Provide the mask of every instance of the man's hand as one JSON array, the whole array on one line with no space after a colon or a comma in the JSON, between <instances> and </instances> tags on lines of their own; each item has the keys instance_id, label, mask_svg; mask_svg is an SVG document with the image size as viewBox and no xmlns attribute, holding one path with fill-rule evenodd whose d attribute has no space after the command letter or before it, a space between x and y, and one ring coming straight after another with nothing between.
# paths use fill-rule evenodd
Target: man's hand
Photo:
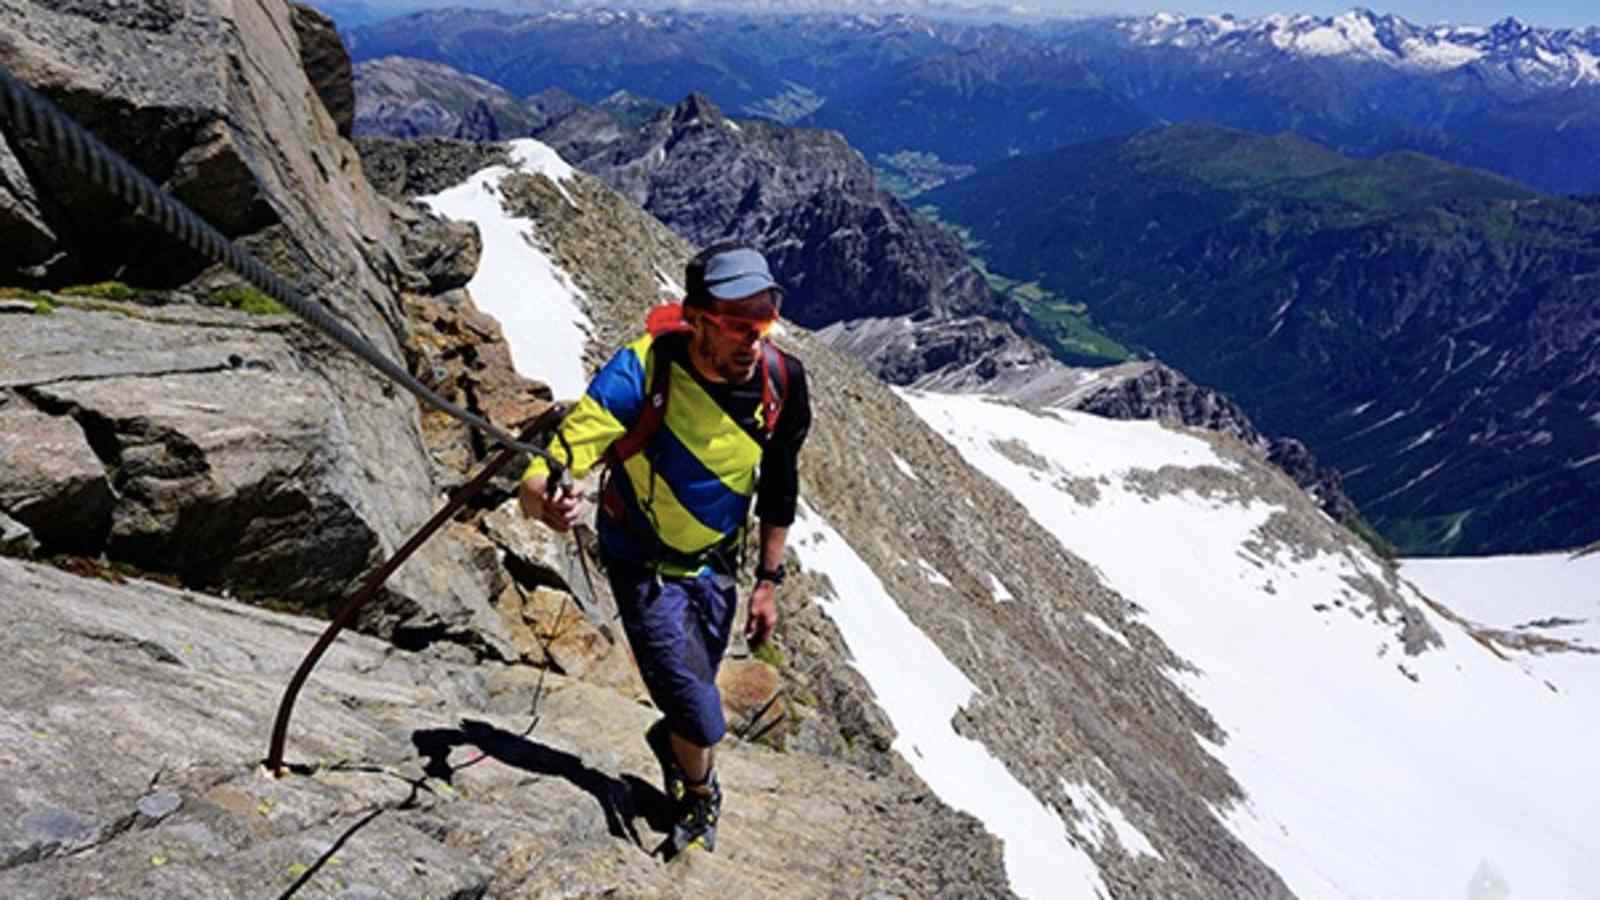
<instances>
[{"instance_id":1,"label":"man's hand","mask_svg":"<svg viewBox=\"0 0 1600 900\"><path fill-rule=\"evenodd\" d=\"M547 478L535 477L522 481L519 486L519 503L525 517L536 518L555 531L563 533L570 531L578 521L580 496L571 484L561 486L558 495L552 498L546 494Z\"/></svg>"},{"instance_id":2,"label":"man's hand","mask_svg":"<svg viewBox=\"0 0 1600 900\"><path fill-rule=\"evenodd\" d=\"M745 633L748 643L753 647L763 644L771 635L777 623L778 613L775 597L776 587L769 581L759 581L751 594Z\"/></svg>"}]
</instances>

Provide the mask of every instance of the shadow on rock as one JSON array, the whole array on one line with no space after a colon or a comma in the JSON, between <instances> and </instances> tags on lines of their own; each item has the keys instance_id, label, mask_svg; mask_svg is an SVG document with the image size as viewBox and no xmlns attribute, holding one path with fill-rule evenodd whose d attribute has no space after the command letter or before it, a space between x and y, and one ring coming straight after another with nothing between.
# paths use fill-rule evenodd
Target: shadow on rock
<instances>
[{"instance_id":1,"label":"shadow on rock","mask_svg":"<svg viewBox=\"0 0 1600 900\"><path fill-rule=\"evenodd\" d=\"M463 719L459 728L420 729L412 733L412 741L426 761L423 772L449 784L456 771L489 759L536 774L562 777L592 796L599 802L612 836L629 840L642 849L644 845L632 821L642 814L653 831L662 832L670 831L672 818L671 803L659 789L632 775L616 778L586 766L579 757L477 720ZM484 755L463 764L452 766L447 758L457 746L473 746Z\"/></svg>"}]
</instances>

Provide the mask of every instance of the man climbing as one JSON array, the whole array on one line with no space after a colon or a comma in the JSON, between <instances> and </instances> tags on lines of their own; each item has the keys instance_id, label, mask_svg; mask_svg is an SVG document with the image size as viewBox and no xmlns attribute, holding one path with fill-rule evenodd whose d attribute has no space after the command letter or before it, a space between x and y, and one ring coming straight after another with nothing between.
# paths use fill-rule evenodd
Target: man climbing
<instances>
[{"instance_id":1,"label":"man climbing","mask_svg":"<svg viewBox=\"0 0 1600 900\"><path fill-rule=\"evenodd\" d=\"M701 252L687 265L683 306L657 307L646 334L619 350L594 378L550 445L576 479L605 462L596 526L601 554L640 673L662 717L647 730L645 739L661 764L666 792L674 803L673 854L695 844L713 851L722 796L714 768L714 749L727 730L715 676L730 638L737 600L735 587L751 500L761 524L745 634L752 646L767 640L777 622L775 588L783 581L785 542L796 511L798 454L810 427L811 414L805 372L799 360L775 347L765 338L779 318L782 294L762 254L744 245L720 244ZM536 458L524 475L519 494L523 512L564 533L577 523L579 499L569 481L548 486L549 466Z\"/></svg>"}]
</instances>

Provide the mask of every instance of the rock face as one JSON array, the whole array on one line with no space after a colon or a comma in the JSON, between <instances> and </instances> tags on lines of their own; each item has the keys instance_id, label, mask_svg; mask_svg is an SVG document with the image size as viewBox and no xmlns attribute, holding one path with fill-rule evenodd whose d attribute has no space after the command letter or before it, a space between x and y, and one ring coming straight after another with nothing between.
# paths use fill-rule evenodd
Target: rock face
<instances>
[{"instance_id":1,"label":"rock face","mask_svg":"<svg viewBox=\"0 0 1600 900\"><path fill-rule=\"evenodd\" d=\"M0 511L31 529L42 553L77 551L217 590L312 611L324 610L431 514L437 501L435 475L417 424L416 405L349 355L283 317L195 307L249 299L236 282L210 273L176 291L155 289L191 280L202 266L57 162L6 134L14 165L3 166L12 229L37 211L33 238L0 245L3 271L52 291L54 313L9 315L0 334L0 406L28 435L8 442ZM302 68L307 53L290 8L281 4L99 7L30 3L0 7L8 40L0 49L5 64L291 281L319 299L390 358L400 358L405 326L404 288L426 289L430 278L407 263L386 202L362 179L360 163ZM505 579L480 546L443 539L430 543L393 578L363 626L417 644L448 636L490 656L514 658L512 635L489 605ZM53 292L53 288L115 276L127 283L93 297Z\"/></svg>"},{"instance_id":2,"label":"rock face","mask_svg":"<svg viewBox=\"0 0 1600 900\"><path fill-rule=\"evenodd\" d=\"M104 541L114 503L106 469L87 442L83 431L71 420L45 414L15 397L0 394L0 457L5 472L0 477L0 505L40 541L69 548L92 548Z\"/></svg>"},{"instance_id":3,"label":"rock face","mask_svg":"<svg viewBox=\"0 0 1600 900\"><path fill-rule=\"evenodd\" d=\"M347 897L542 897L557 893L633 896L758 896L847 894L1005 896L996 842L971 819L942 807L907 775L874 775L829 759L732 742L718 759L726 797L718 854L698 854L669 869L650 856L666 828L656 765L640 736L655 713L610 689L520 667L460 664L408 653L360 635L347 635L334 646L296 704L286 751L296 773L276 780L261 771L272 710L292 670L316 635L317 624L144 582L108 583L0 558L0 595L7 598L8 626L0 637L0 743L0 894L12 897L259 897L293 890Z\"/></svg>"},{"instance_id":4,"label":"rock face","mask_svg":"<svg viewBox=\"0 0 1600 900\"><path fill-rule=\"evenodd\" d=\"M291 4L293 23L299 40L302 66L342 137L351 138L356 110L356 97L353 79L353 67L332 19L316 9L302 4Z\"/></svg>"}]
</instances>

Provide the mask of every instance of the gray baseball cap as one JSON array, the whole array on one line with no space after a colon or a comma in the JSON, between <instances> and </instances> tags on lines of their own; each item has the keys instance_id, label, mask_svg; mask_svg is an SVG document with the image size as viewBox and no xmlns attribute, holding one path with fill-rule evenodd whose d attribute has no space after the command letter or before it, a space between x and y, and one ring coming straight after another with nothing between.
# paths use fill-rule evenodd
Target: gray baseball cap
<instances>
[{"instance_id":1,"label":"gray baseball cap","mask_svg":"<svg viewBox=\"0 0 1600 900\"><path fill-rule=\"evenodd\" d=\"M754 249L746 247L736 247L709 255L705 262L704 285L707 293L720 300L737 300L745 298L767 289L782 290L773 277L764 256Z\"/></svg>"}]
</instances>

